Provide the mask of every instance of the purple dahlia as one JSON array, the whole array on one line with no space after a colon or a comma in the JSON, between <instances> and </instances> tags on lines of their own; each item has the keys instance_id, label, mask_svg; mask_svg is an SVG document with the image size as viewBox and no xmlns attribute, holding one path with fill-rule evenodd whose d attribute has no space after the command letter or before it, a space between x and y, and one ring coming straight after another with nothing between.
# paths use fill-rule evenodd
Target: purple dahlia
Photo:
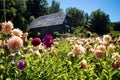
<instances>
[{"instance_id":1,"label":"purple dahlia","mask_svg":"<svg viewBox=\"0 0 120 80\"><path fill-rule=\"evenodd\" d=\"M43 43L46 48L47 48L51 47L54 43L53 40L54 42L53 36L50 34L46 34L43 39Z\"/></svg>"},{"instance_id":2,"label":"purple dahlia","mask_svg":"<svg viewBox=\"0 0 120 80\"><path fill-rule=\"evenodd\" d=\"M22 70L27 66L26 61L19 61L21 62L16 62L17 68L21 70Z\"/></svg>"}]
</instances>

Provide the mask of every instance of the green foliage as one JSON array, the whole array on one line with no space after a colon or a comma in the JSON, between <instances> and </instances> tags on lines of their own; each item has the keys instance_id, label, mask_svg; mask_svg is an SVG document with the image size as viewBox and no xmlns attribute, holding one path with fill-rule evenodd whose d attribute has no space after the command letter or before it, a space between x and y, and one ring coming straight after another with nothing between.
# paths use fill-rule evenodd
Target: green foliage
<instances>
[{"instance_id":1,"label":"green foliage","mask_svg":"<svg viewBox=\"0 0 120 80\"><path fill-rule=\"evenodd\" d=\"M72 27L83 26L84 24L84 11L78 9L74 7L75 8L67 8L66 10L66 14L71 17L71 25Z\"/></svg>"},{"instance_id":2,"label":"green foliage","mask_svg":"<svg viewBox=\"0 0 120 80\"><path fill-rule=\"evenodd\" d=\"M114 30L116 31L120 31L120 22L116 22L114 25Z\"/></svg>"},{"instance_id":3,"label":"green foliage","mask_svg":"<svg viewBox=\"0 0 120 80\"><path fill-rule=\"evenodd\" d=\"M73 26L72 31L75 36L87 37L88 36L89 37L87 32L88 32L83 26L81 27L79 26L74 28Z\"/></svg>"},{"instance_id":4,"label":"green foliage","mask_svg":"<svg viewBox=\"0 0 120 80\"><path fill-rule=\"evenodd\" d=\"M30 19L31 23L35 18L34 16L31 16Z\"/></svg>"},{"instance_id":5,"label":"green foliage","mask_svg":"<svg viewBox=\"0 0 120 80\"><path fill-rule=\"evenodd\" d=\"M118 31L112 31L108 34L110 34L115 37L119 37L120 36L120 32Z\"/></svg>"},{"instance_id":6,"label":"green foliage","mask_svg":"<svg viewBox=\"0 0 120 80\"><path fill-rule=\"evenodd\" d=\"M109 19L109 15L108 15L104 12L99 9L94 11L93 11L90 16L90 20L92 25L91 27L93 28L94 32L98 33L99 34L104 34L108 32L108 25L110 20Z\"/></svg>"},{"instance_id":7,"label":"green foliage","mask_svg":"<svg viewBox=\"0 0 120 80\"><path fill-rule=\"evenodd\" d=\"M39 16L47 14L47 0L28 0L27 3L27 9L26 13L28 14L26 14L28 17L33 16L36 18Z\"/></svg>"},{"instance_id":8,"label":"green foliage","mask_svg":"<svg viewBox=\"0 0 120 80\"><path fill-rule=\"evenodd\" d=\"M31 21L31 16L35 17L35 18L42 15L47 14L47 0L5 0L5 7L6 11L5 9L6 15L6 21L10 20L10 21L14 22L14 25L18 28L23 29L21 30L25 32L26 30L27 32L28 26L32 20ZM4 15L5 17L4 12L3 0L0 0L0 21L4 22L5 20ZM23 27L24 26L26 27Z\"/></svg>"},{"instance_id":9,"label":"green foliage","mask_svg":"<svg viewBox=\"0 0 120 80\"><path fill-rule=\"evenodd\" d=\"M6 18L9 19L13 19L17 14L16 13L16 9L14 7L10 7L8 11L7 9L7 13L6 16L7 14Z\"/></svg>"},{"instance_id":10,"label":"green foliage","mask_svg":"<svg viewBox=\"0 0 120 80\"><path fill-rule=\"evenodd\" d=\"M19 28L20 29L24 32L28 31L28 27L26 19L22 16L21 15L17 15L13 20L14 25L16 25L15 29L16 28Z\"/></svg>"},{"instance_id":11,"label":"green foliage","mask_svg":"<svg viewBox=\"0 0 120 80\"><path fill-rule=\"evenodd\" d=\"M60 3L54 0L52 1L52 5L48 7L48 12L49 14L52 13L62 12L62 9L60 7Z\"/></svg>"},{"instance_id":12,"label":"green foliage","mask_svg":"<svg viewBox=\"0 0 120 80\"><path fill-rule=\"evenodd\" d=\"M28 0L15 0L16 4L16 6L15 6L17 10L17 13L23 14L26 10L27 8L26 1Z\"/></svg>"},{"instance_id":13,"label":"green foliage","mask_svg":"<svg viewBox=\"0 0 120 80\"><path fill-rule=\"evenodd\" d=\"M40 16L45 15L51 13L62 12L62 9L60 7L60 3L57 1L53 0L51 6L48 6L48 1L46 0L5 0L5 4L6 4L5 8L6 8L5 13L4 10L3 0L0 0L0 21L5 21L4 12L6 15L6 21L10 20L11 21L15 23L13 24L24 31L24 32L27 31L28 27L29 24L36 18ZM72 27L83 26L88 27L91 29L87 29L92 32L96 32L96 33L101 35L102 34L109 33L107 32L112 31L114 30L118 31L120 30L119 27L119 22L111 24L111 22L109 25L109 15L99 9L92 12L90 16L86 13L84 13L84 11L78 9L74 7L72 8L67 8L66 10L66 14L71 17L71 23L70 23ZM19 18L23 17L21 18L25 20L24 21ZM24 28L23 26L25 26L25 30Z\"/></svg>"}]
</instances>

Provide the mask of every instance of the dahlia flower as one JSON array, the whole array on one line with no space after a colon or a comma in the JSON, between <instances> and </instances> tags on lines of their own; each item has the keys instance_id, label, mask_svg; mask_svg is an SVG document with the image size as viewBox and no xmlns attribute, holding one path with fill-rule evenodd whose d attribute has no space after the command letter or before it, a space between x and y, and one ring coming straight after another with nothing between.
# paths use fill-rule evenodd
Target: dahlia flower
<instances>
[{"instance_id":1,"label":"dahlia flower","mask_svg":"<svg viewBox=\"0 0 120 80\"><path fill-rule=\"evenodd\" d=\"M104 45L98 45L97 48L97 50L101 50L101 51L105 52L106 48Z\"/></svg>"},{"instance_id":2,"label":"dahlia flower","mask_svg":"<svg viewBox=\"0 0 120 80\"><path fill-rule=\"evenodd\" d=\"M104 52L101 50L95 50L93 55L98 58L102 58L104 56Z\"/></svg>"},{"instance_id":3,"label":"dahlia flower","mask_svg":"<svg viewBox=\"0 0 120 80\"><path fill-rule=\"evenodd\" d=\"M14 36L13 36L7 41L7 45L10 50L15 51L19 50L23 45L23 41L20 37Z\"/></svg>"},{"instance_id":4,"label":"dahlia flower","mask_svg":"<svg viewBox=\"0 0 120 80\"><path fill-rule=\"evenodd\" d=\"M21 70L23 70L27 65L25 61L19 61L21 62L16 62L17 68Z\"/></svg>"},{"instance_id":5,"label":"dahlia flower","mask_svg":"<svg viewBox=\"0 0 120 80\"><path fill-rule=\"evenodd\" d=\"M31 43L32 43L33 46L37 46L40 45L41 41L41 39L39 38L34 38Z\"/></svg>"},{"instance_id":6,"label":"dahlia flower","mask_svg":"<svg viewBox=\"0 0 120 80\"><path fill-rule=\"evenodd\" d=\"M50 34L46 34L43 40L43 43L47 49L48 48L50 47L54 44L53 40L53 36Z\"/></svg>"},{"instance_id":7,"label":"dahlia flower","mask_svg":"<svg viewBox=\"0 0 120 80\"><path fill-rule=\"evenodd\" d=\"M112 39L110 35L104 35L103 38L103 42L109 43L111 40Z\"/></svg>"},{"instance_id":8,"label":"dahlia flower","mask_svg":"<svg viewBox=\"0 0 120 80\"><path fill-rule=\"evenodd\" d=\"M13 25L11 21L9 21L2 24L2 32L5 34L10 34L13 28Z\"/></svg>"},{"instance_id":9,"label":"dahlia flower","mask_svg":"<svg viewBox=\"0 0 120 80\"><path fill-rule=\"evenodd\" d=\"M78 56L85 53L85 50L83 46L81 45L75 45L73 51L74 54Z\"/></svg>"},{"instance_id":10,"label":"dahlia flower","mask_svg":"<svg viewBox=\"0 0 120 80\"><path fill-rule=\"evenodd\" d=\"M13 35L20 37L22 37L23 32L19 29L17 28L18 29L13 29L12 32Z\"/></svg>"}]
</instances>

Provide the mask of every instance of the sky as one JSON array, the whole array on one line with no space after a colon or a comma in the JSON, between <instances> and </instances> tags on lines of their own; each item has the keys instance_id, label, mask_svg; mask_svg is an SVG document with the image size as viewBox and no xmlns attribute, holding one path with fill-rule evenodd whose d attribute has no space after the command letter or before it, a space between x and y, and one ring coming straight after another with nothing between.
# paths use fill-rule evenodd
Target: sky
<instances>
[{"instance_id":1,"label":"sky","mask_svg":"<svg viewBox=\"0 0 120 80\"><path fill-rule=\"evenodd\" d=\"M111 21L112 22L116 22L120 21L120 0L57 0L55 1L60 2L60 8L62 8L65 13L65 10L70 7L75 7L81 10L82 10L90 15L92 11L94 11L98 9L100 9L106 13L107 14L108 14ZM52 1L53 0L48 0L49 7L51 5Z\"/></svg>"}]
</instances>

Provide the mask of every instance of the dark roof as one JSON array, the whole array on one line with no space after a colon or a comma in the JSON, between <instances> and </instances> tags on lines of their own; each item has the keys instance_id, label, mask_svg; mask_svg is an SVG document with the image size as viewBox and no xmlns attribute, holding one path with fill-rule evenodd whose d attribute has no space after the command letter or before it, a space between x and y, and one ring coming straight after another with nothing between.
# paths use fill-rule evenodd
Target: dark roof
<instances>
[{"instance_id":1,"label":"dark roof","mask_svg":"<svg viewBox=\"0 0 120 80\"><path fill-rule=\"evenodd\" d=\"M31 29L32 28L45 27L50 26L63 24L63 22L66 16L66 14L62 13L52 13L54 14L44 15L46 16L41 16L37 18L30 24L29 28Z\"/></svg>"}]
</instances>

